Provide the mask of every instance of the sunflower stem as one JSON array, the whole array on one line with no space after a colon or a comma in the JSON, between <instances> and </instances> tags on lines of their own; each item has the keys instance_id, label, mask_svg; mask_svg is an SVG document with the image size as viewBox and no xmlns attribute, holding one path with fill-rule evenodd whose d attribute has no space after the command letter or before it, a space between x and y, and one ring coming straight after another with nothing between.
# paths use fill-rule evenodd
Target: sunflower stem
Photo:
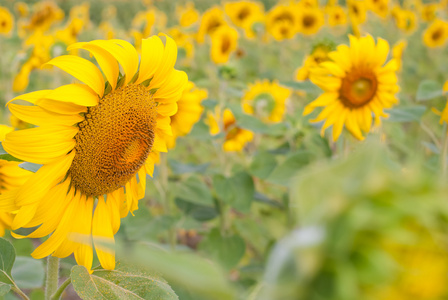
<instances>
[{"instance_id":1,"label":"sunflower stem","mask_svg":"<svg viewBox=\"0 0 448 300\"><path fill-rule=\"evenodd\" d=\"M160 160L160 178L162 189L162 195L164 206L165 213L170 216L173 214L171 199L168 186L168 171L167 160L166 155L161 155ZM168 237L171 250L174 250L177 242L176 229L174 226L171 226L168 232Z\"/></svg>"},{"instance_id":2,"label":"sunflower stem","mask_svg":"<svg viewBox=\"0 0 448 300\"><path fill-rule=\"evenodd\" d=\"M447 167L446 169L447 161L448 143L448 127L445 123L444 126L444 131L443 129L444 134L443 141L443 146L441 154L441 166L442 174L445 175L446 175Z\"/></svg>"},{"instance_id":3,"label":"sunflower stem","mask_svg":"<svg viewBox=\"0 0 448 300\"><path fill-rule=\"evenodd\" d=\"M63 292L66 288L71 282L71 278L69 276L69 278L62 283L62 284L51 297L50 300L59 300Z\"/></svg>"},{"instance_id":4,"label":"sunflower stem","mask_svg":"<svg viewBox=\"0 0 448 300\"><path fill-rule=\"evenodd\" d=\"M52 295L55 293L58 288L59 268L59 258L50 255L49 257L48 255L47 266L47 277L46 281L45 298L46 300L50 300Z\"/></svg>"}]
</instances>

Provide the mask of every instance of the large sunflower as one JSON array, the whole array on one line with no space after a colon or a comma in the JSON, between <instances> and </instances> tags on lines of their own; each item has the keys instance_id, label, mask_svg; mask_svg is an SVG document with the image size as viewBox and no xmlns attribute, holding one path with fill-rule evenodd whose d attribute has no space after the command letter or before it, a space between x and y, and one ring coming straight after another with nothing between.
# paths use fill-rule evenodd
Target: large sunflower
<instances>
[{"instance_id":1,"label":"large sunflower","mask_svg":"<svg viewBox=\"0 0 448 300\"><path fill-rule=\"evenodd\" d=\"M34 105L9 104L10 111L19 118L40 127L16 131L8 134L3 144L4 149L12 155L23 160L44 165L16 192L0 195L0 210L16 211L12 226L14 230L23 227L39 227L27 236L14 235L19 238L29 237L36 238L52 235L31 254L35 259L51 255L62 258L74 253L77 263L91 269L94 245L101 265L107 269L114 269L115 263L113 246L114 236L120 226L120 219L138 208L138 200L144 196L147 174L151 175L159 152L167 152L165 137L171 135L170 117L177 112L177 103L187 82L187 74L174 69L177 53L177 47L174 41L166 36L153 36L142 41L142 53L140 63L136 49L130 43L120 40L97 40L90 42L73 44L68 49L85 49L93 55L104 73L105 81L101 72L92 62L73 55L60 56L48 62L70 74L82 82L62 86L53 90L36 91L14 98L26 101ZM120 76L119 63L124 75Z\"/></svg>"},{"instance_id":2,"label":"large sunflower","mask_svg":"<svg viewBox=\"0 0 448 300\"><path fill-rule=\"evenodd\" d=\"M310 80L324 90L323 94L305 107L304 115L308 115L318 107L325 107L313 122L325 121L322 127L322 134L329 126L333 125L333 140L337 140L341 133L344 126L358 139L364 139L363 133L370 132L373 115L375 119L375 123L379 125L381 116L387 116L382 109L392 107L399 100L394 96L399 90L396 73L398 63L393 59L385 64L389 51L389 43L379 37L377 45L370 35L365 37L357 38L350 35L350 47L343 45L338 46L336 51L329 53L329 57L332 61L323 62L311 71Z\"/></svg>"},{"instance_id":3,"label":"large sunflower","mask_svg":"<svg viewBox=\"0 0 448 300\"><path fill-rule=\"evenodd\" d=\"M18 166L21 163L13 161L8 161L0 159L0 193L10 191L16 189L25 183L25 182L29 177L32 173L23 169ZM0 212L0 236L4 235L6 229L10 229L12 224L13 217L12 214L4 212ZM0 141L4 140L6 134L14 130L12 128L5 125L0 125Z\"/></svg>"}]
</instances>

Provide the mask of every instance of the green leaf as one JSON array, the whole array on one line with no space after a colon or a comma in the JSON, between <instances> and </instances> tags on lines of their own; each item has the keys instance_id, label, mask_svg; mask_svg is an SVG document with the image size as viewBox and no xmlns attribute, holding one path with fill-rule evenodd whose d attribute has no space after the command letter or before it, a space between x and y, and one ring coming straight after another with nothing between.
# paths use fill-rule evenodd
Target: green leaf
<instances>
[{"instance_id":1,"label":"green leaf","mask_svg":"<svg viewBox=\"0 0 448 300\"><path fill-rule=\"evenodd\" d=\"M283 208L284 207L282 203L276 201L269 198L265 195L261 193L257 192L255 192L254 196L254 200L257 202L263 203L269 205L273 207L279 208Z\"/></svg>"},{"instance_id":2,"label":"green leaf","mask_svg":"<svg viewBox=\"0 0 448 300\"><path fill-rule=\"evenodd\" d=\"M8 154L4 149L1 142L0 143L0 155Z\"/></svg>"},{"instance_id":3,"label":"green leaf","mask_svg":"<svg viewBox=\"0 0 448 300\"><path fill-rule=\"evenodd\" d=\"M416 96L416 100L419 101L426 101L443 95L443 86L437 82L436 81L428 80L424 80L419 84Z\"/></svg>"},{"instance_id":4,"label":"green leaf","mask_svg":"<svg viewBox=\"0 0 448 300\"><path fill-rule=\"evenodd\" d=\"M164 300L179 299L166 281L139 268L133 267L128 267L118 264L115 270L110 271L106 270L95 270L91 276L85 267L81 266L74 266L71 271L71 278L73 286L77 294L83 299L87 300L106 299L111 300L115 299L120 300L135 299Z\"/></svg>"},{"instance_id":5,"label":"green leaf","mask_svg":"<svg viewBox=\"0 0 448 300\"><path fill-rule=\"evenodd\" d=\"M230 179L231 184L234 196L230 204L236 209L244 213L249 213L250 209L254 196L255 191L253 179L248 173L244 172L239 172Z\"/></svg>"},{"instance_id":6,"label":"green leaf","mask_svg":"<svg viewBox=\"0 0 448 300\"><path fill-rule=\"evenodd\" d=\"M212 99L206 99L202 101L201 100L201 104L202 106L211 110L219 103L218 100Z\"/></svg>"},{"instance_id":7,"label":"green leaf","mask_svg":"<svg viewBox=\"0 0 448 300\"><path fill-rule=\"evenodd\" d=\"M41 164L37 164L28 162L24 162L20 164L19 163L19 167L26 170L30 171L34 173L38 171L42 166Z\"/></svg>"},{"instance_id":8,"label":"green leaf","mask_svg":"<svg viewBox=\"0 0 448 300\"><path fill-rule=\"evenodd\" d=\"M222 236L218 228L213 228L210 232L200 243L199 248L210 255L214 259L220 262L224 267L228 269L232 268L236 266L243 256L246 248L244 240L238 235L228 236Z\"/></svg>"},{"instance_id":9,"label":"green leaf","mask_svg":"<svg viewBox=\"0 0 448 300\"><path fill-rule=\"evenodd\" d=\"M414 105L416 106L411 106L399 108L395 108L390 110L384 110L390 115L388 119L385 119L385 121L392 122L420 122L421 118L426 111L426 106L420 105Z\"/></svg>"},{"instance_id":10,"label":"green leaf","mask_svg":"<svg viewBox=\"0 0 448 300\"><path fill-rule=\"evenodd\" d=\"M226 203L230 203L232 201L233 197L233 193L231 184L228 178L221 174L215 174L213 177L213 184L217 198Z\"/></svg>"},{"instance_id":11,"label":"green leaf","mask_svg":"<svg viewBox=\"0 0 448 300\"><path fill-rule=\"evenodd\" d=\"M201 173L201 174L205 172L210 164L209 163L201 164L186 164L179 162L180 161L170 159L169 161L168 159L168 163L172 171L176 174L195 173Z\"/></svg>"},{"instance_id":12,"label":"green leaf","mask_svg":"<svg viewBox=\"0 0 448 300\"><path fill-rule=\"evenodd\" d=\"M286 159L283 163L278 165L267 179L269 181L273 183L284 185L288 185L290 180L299 170L305 166L312 160L313 154L308 151L300 151L293 154Z\"/></svg>"},{"instance_id":13,"label":"green leaf","mask_svg":"<svg viewBox=\"0 0 448 300\"><path fill-rule=\"evenodd\" d=\"M45 275L45 271L42 260L37 260L29 257L17 256L14 265L12 269L12 275L16 283L20 289L29 289L42 287L43 285Z\"/></svg>"},{"instance_id":14,"label":"green leaf","mask_svg":"<svg viewBox=\"0 0 448 300\"><path fill-rule=\"evenodd\" d=\"M176 198L175 201L176 204L179 208L181 210L187 215L189 215L195 219L202 222L211 220L217 217L219 214L215 207L211 207L207 206L199 205L189 202L185 201L181 198Z\"/></svg>"},{"instance_id":15,"label":"green leaf","mask_svg":"<svg viewBox=\"0 0 448 300\"><path fill-rule=\"evenodd\" d=\"M15 250L12 244L8 241L6 239L0 238L0 282L8 283L12 283L10 279L8 279L12 277L11 272L15 259L16 255Z\"/></svg>"},{"instance_id":16,"label":"green leaf","mask_svg":"<svg viewBox=\"0 0 448 300\"><path fill-rule=\"evenodd\" d=\"M310 81L306 80L307 81L299 81L301 82L294 81L280 82L280 84L285 86L296 90L300 90L304 91L308 93L317 94L321 92L321 90L315 85Z\"/></svg>"},{"instance_id":17,"label":"green leaf","mask_svg":"<svg viewBox=\"0 0 448 300\"><path fill-rule=\"evenodd\" d=\"M260 152L255 156L249 168L249 172L253 175L261 179L265 179L269 176L276 166L277 164L277 160L276 162L275 156L267 152Z\"/></svg>"},{"instance_id":18,"label":"green leaf","mask_svg":"<svg viewBox=\"0 0 448 300\"><path fill-rule=\"evenodd\" d=\"M4 296L5 295L10 291L11 287L11 285L1 282L0 283L0 297Z\"/></svg>"},{"instance_id":19,"label":"green leaf","mask_svg":"<svg viewBox=\"0 0 448 300\"><path fill-rule=\"evenodd\" d=\"M175 194L180 197L184 200L193 203L201 205L209 206L213 206L214 202L211 194L209 189L199 178L195 176L191 176L184 182L179 182L175 187Z\"/></svg>"}]
</instances>

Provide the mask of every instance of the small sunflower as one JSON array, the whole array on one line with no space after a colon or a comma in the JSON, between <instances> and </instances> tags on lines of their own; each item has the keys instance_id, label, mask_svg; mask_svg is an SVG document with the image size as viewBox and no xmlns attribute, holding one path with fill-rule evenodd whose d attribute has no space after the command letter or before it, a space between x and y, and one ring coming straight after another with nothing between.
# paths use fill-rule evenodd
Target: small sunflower
<instances>
[{"instance_id":1,"label":"small sunflower","mask_svg":"<svg viewBox=\"0 0 448 300\"><path fill-rule=\"evenodd\" d=\"M318 107L325 107L313 122L319 122L325 120L321 131L322 135L327 127L333 125L333 140L336 141L340 135L344 126L359 140L364 140L363 132L368 133L371 129L373 114L376 124L380 124L380 117L387 117L382 109L391 107L399 101L394 95L399 91L396 74L397 64L394 58L385 64L389 51L389 44L380 37L376 46L374 39L370 36L358 38L350 35L350 46L342 45L338 46L336 51L329 53L330 61L323 62L317 68L313 69L310 78L312 82L324 90L323 94L306 106L303 114L308 115Z\"/></svg>"},{"instance_id":2,"label":"small sunflower","mask_svg":"<svg viewBox=\"0 0 448 300\"><path fill-rule=\"evenodd\" d=\"M423 4L423 5L421 9L421 18L422 20L427 22L431 22L435 20L437 16L437 11L439 7L440 6L436 3L430 3L426 4Z\"/></svg>"},{"instance_id":3,"label":"small sunflower","mask_svg":"<svg viewBox=\"0 0 448 300\"><path fill-rule=\"evenodd\" d=\"M24 18L28 16L29 14L29 8L27 3L19 1L14 4L14 8L16 11L19 17L20 18Z\"/></svg>"},{"instance_id":4,"label":"small sunflower","mask_svg":"<svg viewBox=\"0 0 448 300\"><path fill-rule=\"evenodd\" d=\"M244 112L251 115L255 115L261 118L265 123L273 123L282 121L286 106L286 101L292 92L288 89L281 86L276 82L270 82L267 80L262 81L258 81L250 85L248 89L242 97L242 107Z\"/></svg>"},{"instance_id":5,"label":"small sunflower","mask_svg":"<svg viewBox=\"0 0 448 300\"><path fill-rule=\"evenodd\" d=\"M370 10L380 17L384 19L388 16L389 12L389 0L368 0L367 5Z\"/></svg>"},{"instance_id":6,"label":"small sunflower","mask_svg":"<svg viewBox=\"0 0 448 300\"><path fill-rule=\"evenodd\" d=\"M316 67L322 62L329 60L328 54L335 49L333 43L320 43L315 46L311 52L311 54L306 56L301 67L296 70L296 74L295 76L297 81L303 81L309 79L309 74L310 76L311 69Z\"/></svg>"},{"instance_id":7,"label":"small sunflower","mask_svg":"<svg viewBox=\"0 0 448 300\"><path fill-rule=\"evenodd\" d=\"M151 175L159 153L167 151L166 137L171 135L170 117L177 112L177 103L187 82L187 74L174 69L177 53L176 43L169 37L154 36L143 40L140 63L136 49L124 40L99 40L71 45L67 50L84 49L94 56L106 78L92 62L74 55L59 56L47 63L63 70L83 82L65 85L55 89L32 92L13 98L29 102L32 106L9 103L10 112L22 120L40 127L10 132L2 144L6 151L19 159L43 165L17 192L4 193L0 197L0 209L15 212L12 229L39 227L27 236L13 235L18 238L51 236L31 254L35 258L41 258L51 255L62 258L74 253L77 263L91 269L94 245L101 265L107 269L114 269L115 263L113 246L114 236L120 226L120 219L138 208L138 200L144 196L147 174ZM119 63L124 75L120 76Z\"/></svg>"},{"instance_id":8,"label":"small sunflower","mask_svg":"<svg viewBox=\"0 0 448 300\"><path fill-rule=\"evenodd\" d=\"M399 29L408 34L410 34L414 32L417 28L417 16L415 12L411 10L406 10L399 8L394 9L394 11L393 16L395 20L396 25Z\"/></svg>"},{"instance_id":9,"label":"small sunflower","mask_svg":"<svg viewBox=\"0 0 448 300\"><path fill-rule=\"evenodd\" d=\"M14 24L14 18L7 8L3 7L0 6L0 35L9 35L11 32L13 28Z\"/></svg>"},{"instance_id":10,"label":"small sunflower","mask_svg":"<svg viewBox=\"0 0 448 300\"><path fill-rule=\"evenodd\" d=\"M298 26L297 31L305 35L313 35L317 33L322 27L325 23L325 19L323 13L319 7L304 7L298 10Z\"/></svg>"},{"instance_id":11,"label":"small sunflower","mask_svg":"<svg viewBox=\"0 0 448 300\"><path fill-rule=\"evenodd\" d=\"M208 94L206 90L197 88L193 82L188 82L185 89L177 103L178 109L176 113L169 118L171 118L172 136L167 138L167 147L170 149L175 147L177 137L181 137L187 135L192 129L195 123L198 122L202 114L204 108L202 107L201 102L203 100L207 97Z\"/></svg>"},{"instance_id":12,"label":"small sunflower","mask_svg":"<svg viewBox=\"0 0 448 300\"><path fill-rule=\"evenodd\" d=\"M183 6L176 6L176 13L178 17L180 26L185 27L189 27L197 22L199 18L199 12L196 10L193 2L188 2Z\"/></svg>"},{"instance_id":13,"label":"small sunflower","mask_svg":"<svg viewBox=\"0 0 448 300\"><path fill-rule=\"evenodd\" d=\"M238 32L233 28L229 26L220 26L211 36L211 42L212 40L210 51L211 58L214 63L219 64L226 63L229 59L230 55L235 51L238 45Z\"/></svg>"},{"instance_id":14,"label":"small sunflower","mask_svg":"<svg viewBox=\"0 0 448 300\"><path fill-rule=\"evenodd\" d=\"M347 2L348 11L349 13L348 14L350 19L353 24L358 25L363 24L366 20L367 16L366 11L366 6L364 1L356 0L351 0Z\"/></svg>"},{"instance_id":15,"label":"small sunflower","mask_svg":"<svg viewBox=\"0 0 448 300\"><path fill-rule=\"evenodd\" d=\"M299 27L299 20L295 11L295 7L291 4L288 5L284 4L280 4L273 7L268 13L266 19L266 28L269 33L278 41L286 39L290 39L294 37L297 32L297 28Z\"/></svg>"},{"instance_id":16,"label":"small sunflower","mask_svg":"<svg viewBox=\"0 0 448 300\"><path fill-rule=\"evenodd\" d=\"M328 16L328 24L332 27L340 26L342 25L346 25L347 23L347 15L343 7L339 6L329 6L326 11Z\"/></svg>"},{"instance_id":17,"label":"small sunflower","mask_svg":"<svg viewBox=\"0 0 448 300\"><path fill-rule=\"evenodd\" d=\"M444 46L448 38L448 22L445 21L440 19L437 19L424 31L423 36L423 41L426 46L430 48L434 48Z\"/></svg>"},{"instance_id":18,"label":"small sunflower","mask_svg":"<svg viewBox=\"0 0 448 300\"><path fill-rule=\"evenodd\" d=\"M18 188L26 182L26 180L33 174L29 171L27 171L19 167L19 162L0 160L0 194L5 192L14 190ZM4 235L6 229L11 229L13 219L13 215L9 213L4 212L0 212L0 236ZM0 141L4 140L6 134L13 131L13 128L5 125L0 125Z\"/></svg>"},{"instance_id":19,"label":"small sunflower","mask_svg":"<svg viewBox=\"0 0 448 300\"><path fill-rule=\"evenodd\" d=\"M194 56L195 50L195 46L194 41L192 36L186 33L179 27L173 27L169 29L168 30L168 35L171 36L176 43L178 47L179 48L184 50L186 58L193 58Z\"/></svg>"},{"instance_id":20,"label":"small sunflower","mask_svg":"<svg viewBox=\"0 0 448 300\"><path fill-rule=\"evenodd\" d=\"M202 44L205 40L205 36L213 34L218 28L227 24L224 18L224 11L220 7L216 6L207 10L202 16L199 28L197 34L197 41Z\"/></svg>"},{"instance_id":21,"label":"small sunflower","mask_svg":"<svg viewBox=\"0 0 448 300\"><path fill-rule=\"evenodd\" d=\"M262 4L257 2L247 1L239 1L237 2L230 2L225 4L225 11L233 23L237 26L244 29L247 37L250 38L256 37L252 27L254 23L263 21L264 17L264 8Z\"/></svg>"},{"instance_id":22,"label":"small sunflower","mask_svg":"<svg viewBox=\"0 0 448 300\"><path fill-rule=\"evenodd\" d=\"M221 111L217 109L213 115L210 111L207 116L207 122L209 126L210 130L210 134L215 135L219 134L222 131L225 135L225 140L223 146L223 150L227 152L242 151L247 143L253 140L253 134L251 131L238 127L236 123L236 119L230 109L225 109L221 116ZM222 126L219 125L222 123Z\"/></svg>"},{"instance_id":23,"label":"small sunflower","mask_svg":"<svg viewBox=\"0 0 448 300\"><path fill-rule=\"evenodd\" d=\"M32 31L46 31L55 23L62 20L64 17L64 12L54 3L50 1L44 1L42 2L38 2L34 5L33 9L34 13L32 14L28 23L23 27L26 29Z\"/></svg>"}]
</instances>

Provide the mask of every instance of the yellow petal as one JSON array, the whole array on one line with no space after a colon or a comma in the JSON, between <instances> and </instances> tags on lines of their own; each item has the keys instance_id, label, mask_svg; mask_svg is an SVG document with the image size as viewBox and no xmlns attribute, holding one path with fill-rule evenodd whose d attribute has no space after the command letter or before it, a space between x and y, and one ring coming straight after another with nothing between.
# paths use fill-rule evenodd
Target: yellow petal
<instances>
[{"instance_id":1,"label":"yellow petal","mask_svg":"<svg viewBox=\"0 0 448 300\"><path fill-rule=\"evenodd\" d=\"M175 70L173 69L170 73L165 76L167 76L166 80L155 93L154 98L157 102L174 102L178 101L181 96L188 81L188 77L186 73L182 71ZM152 81L150 87L153 87Z\"/></svg>"},{"instance_id":2,"label":"yellow petal","mask_svg":"<svg viewBox=\"0 0 448 300\"><path fill-rule=\"evenodd\" d=\"M93 92L90 88L83 84L69 84L57 88L53 91L45 96L45 99L56 100L56 101L67 102L82 106L96 106L98 103L98 95ZM36 104L39 105L40 100L37 100Z\"/></svg>"},{"instance_id":3,"label":"yellow petal","mask_svg":"<svg viewBox=\"0 0 448 300\"><path fill-rule=\"evenodd\" d=\"M165 35L166 41L164 50L161 63L160 64L155 72L154 77L151 81L151 88L159 88L167 78L167 75L171 72L174 67L177 57L177 46L173 39Z\"/></svg>"},{"instance_id":4,"label":"yellow petal","mask_svg":"<svg viewBox=\"0 0 448 300\"><path fill-rule=\"evenodd\" d=\"M43 98L48 94L54 90L39 90L41 91L37 91L21 95L14 98L7 102L7 105L11 102L15 100L23 100L34 104L36 101Z\"/></svg>"},{"instance_id":5,"label":"yellow petal","mask_svg":"<svg viewBox=\"0 0 448 300\"><path fill-rule=\"evenodd\" d=\"M64 115L55 113L44 109L38 106L27 106L14 104L10 104L9 109L12 114L25 122L39 126L46 125L65 125L70 126L77 123L81 122L84 118L78 114L68 115Z\"/></svg>"},{"instance_id":6,"label":"yellow petal","mask_svg":"<svg viewBox=\"0 0 448 300\"><path fill-rule=\"evenodd\" d=\"M136 83L138 84L144 81L153 77L160 64L161 63L164 51L164 46L162 42L158 36L153 36L142 40L142 50L140 68L139 73L139 77Z\"/></svg>"},{"instance_id":7,"label":"yellow petal","mask_svg":"<svg viewBox=\"0 0 448 300\"><path fill-rule=\"evenodd\" d=\"M388 56L389 50L389 45L387 41L381 38L378 38L375 54L377 66L383 66Z\"/></svg>"},{"instance_id":8,"label":"yellow petal","mask_svg":"<svg viewBox=\"0 0 448 300\"><path fill-rule=\"evenodd\" d=\"M105 85L103 76L96 66L91 62L85 59L76 56L70 55L63 55L54 58L46 63L57 67L68 73L87 85L101 97L103 96L104 90Z\"/></svg>"},{"instance_id":9,"label":"yellow petal","mask_svg":"<svg viewBox=\"0 0 448 300\"><path fill-rule=\"evenodd\" d=\"M114 238L109 211L104 200L102 196L100 196L94 213L92 225L92 234L96 252L99 260L102 267L109 270L113 270L115 267L115 257L114 242Z\"/></svg>"},{"instance_id":10,"label":"yellow petal","mask_svg":"<svg viewBox=\"0 0 448 300\"><path fill-rule=\"evenodd\" d=\"M38 102L38 106L42 107L47 110L57 113L62 114L66 114L71 115L76 114L83 113L87 112L87 107L74 104L67 102L63 102L47 99L41 99L36 102Z\"/></svg>"}]
</instances>

